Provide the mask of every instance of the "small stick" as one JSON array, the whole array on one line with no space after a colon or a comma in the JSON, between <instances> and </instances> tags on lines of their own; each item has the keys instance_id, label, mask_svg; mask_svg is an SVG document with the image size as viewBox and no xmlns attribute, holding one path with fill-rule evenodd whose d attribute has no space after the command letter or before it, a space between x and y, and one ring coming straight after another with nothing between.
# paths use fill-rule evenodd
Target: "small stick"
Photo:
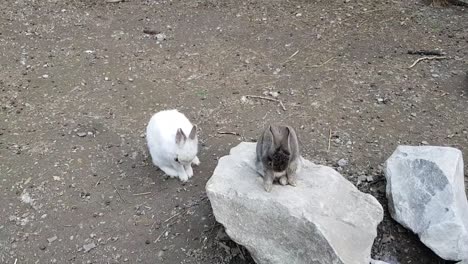
<instances>
[{"instance_id":1,"label":"small stick","mask_svg":"<svg viewBox=\"0 0 468 264\"><path fill-rule=\"evenodd\" d=\"M321 64L315 65L306 66L306 67L311 68L317 68L321 67L325 65L334 59L334 57L331 58Z\"/></svg>"},{"instance_id":2,"label":"small stick","mask_svg":"<svg viewBox=\"0 0 468 264\"><path fill-rule=\"evenodd\" d=\"M98 184L99 186L101 179L98 179L97 183L96 181L95 187L97 187Z\"/></svg>"},{"instance_id":3,"label":"small stick","mask_svg":"<svg viewBox=\"0 0 468 264\"><path fill-rule=\"evenodd\" d=\"M327 152L330 151L331 143L332 131L333 130L329 129L329 134L328 143L328 147Z\"/></svg>"},{"instance_id":4,"label":"small stick","mask_svg":"<svg viewBox=\"0 0 468 264\"><path fill-rule=\"evenodd\" d=\"M286 109L284 105L281 100L276 99L262 96L251 95L247 95L244 97L249 98L253 98L266 100L275 102L279 103L283 110L286 111Z\"/></svg>"},{"instance_id":5,"label":"small stick","mask_svg":"<svg viewBox=\"0 0 468 264\"><path fill-rule=\"evenodd\" d=\"M236 244L238 249L241 254L241 257L244 261L245 259L245 258L244 254L242 250L239 246L240 245Z\"/></svg>"},{"instance_id":6,"label":"small stick","mask_svg":"<svg viewBox=\"0 0 468 264\"><path fill-rule=\"evenodd\" d=\"M157 30L153 29L145 28L143 31L143 33L151 35L154 35L159 33Z\"/></svg>"},{"instance_id":7,"label":"small stick","mask_svg":"<svg viewBox=\"0 0 468 264\"><path fill-rule=\"evenodd\" d=\"M169 221L175 217L181 214L186 212L186 210L184 210L180 212L175 214L169 218L164 221L163 223L165 223Z\"/></svg>"},{"instance_id":8,"label":"small stick","mask_svg":"<svg viewBox=\"0 0 468 264\"><path fill-rule=\"evenodd\" d=\"M17 258L15 258L14 264L18 263L17 262Z\"/></svg>"},{"instance_id":9,"label":"small stick","mask_svg":"<svg viewBox=\"0 0 468 264\"><path fill-rule=\"evenodd\" d=\"M164 233L167 231L168 227L166 227L163 231L157 238L154 242L155 243L157 243Z\"/></svg>"},{"instance_id":10,"label":"small stick","mask_svg":"<svg viewBox=\"0 0 468 264\"><path fill-rule=\"evenodd\" d=\"M216 133L221 134L226 134L231 135L242 136L237 132L227 132L219 131Z\"/></svg>"},{"instance_id":11,"label":"small stick","mask_svg":"<svg viewBox=\"0 0 468 264\"><path fill-rule=\"evenodd\" d=\"M135 196L139 196L151 194L151 192L146 192L142 193L132 194Z\"/></svg>"},{"instance_id":12,"label":"small stick","mask_svg":"<svg viewBox=\"0 0 468 264\"><path fill-rule=\"evenodd\" d=\"M408 67L408 69L410 69L417 65L420 62L424 60L435 60L448 59L448 57L444 56L430 56L426 57L418 58L413 64Z\"/></svg>"},{"instance_id":13,"label":"small stick","mask_svg":"<svg viewBox=\"0 0 468 264\"><path fill-rule=\"evenodd\" d=\"M441 56L445 55L440 51L436 50L408 50L408 52L407 53L411 55L417 55L434 56Z\"/></svg>"},{"instance_id":14,"label":"small stick","mask_svg":"<svg viewBox=\"0 0 468 264\"><path fill-rule=\"evenodd\" d=\"M122 197L117 188L113 185L112 185L115 190L117 193L121 201L126 202Z\"/></svg>"},{"instance_id":15,"label":"small stick","mask_svg":"<svg viewBox=\"0 0 468 264\"><path fill-rule=\"evenodd\" d=\"M288 62L295 56L299 53L299 50L298 50L289 57L287 57L289 58L282 63L285 64Z\"/></svg>"}]
</instances>

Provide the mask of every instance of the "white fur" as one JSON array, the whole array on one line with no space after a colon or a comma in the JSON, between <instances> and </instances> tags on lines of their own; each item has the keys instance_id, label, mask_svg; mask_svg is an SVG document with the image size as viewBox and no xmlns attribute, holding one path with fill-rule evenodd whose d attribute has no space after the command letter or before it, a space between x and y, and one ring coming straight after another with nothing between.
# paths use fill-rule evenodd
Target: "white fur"
<instances>
[{"instance_id":1,"label":"white fur","mask_svg":"<svg viewBox=\"0 0 468 264\"><path fill-rule=\"evenodd\" d=\"M198 140L196 136L192 141L189 136L193 126L189 120L181 113L176 110L166 110L154 114L149 122L146 132L146 137L149 150L154 164L171 177L177 177L184 182L193 176L192 163L198 165L200 162L197 156L198 148ZM179 144L176 143L176 135L179 128L183 131L187 138L186 141ZM179 162L174 161L177 156Z\"/></svg>"}]
</instances>

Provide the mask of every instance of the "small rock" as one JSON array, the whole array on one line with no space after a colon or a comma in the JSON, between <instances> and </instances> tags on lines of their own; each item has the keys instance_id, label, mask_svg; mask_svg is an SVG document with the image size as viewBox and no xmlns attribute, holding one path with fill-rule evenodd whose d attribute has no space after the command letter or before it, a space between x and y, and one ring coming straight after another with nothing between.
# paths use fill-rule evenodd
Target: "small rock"
<instances>
[{"instance_id":1,"label":"small rock","mask_svg":"<svg viewBox=\"0 0 468 264\"><path fill-rule=\"evenodd\" d=\"M57 236L53 236L53 237L47 239L49 243L51 243L55 241L56 239L57 241Z\"/></svg>"},{"instance_id":2,"label":"small rock","mask_svg":"<svg viewBox=\"0 0 468 264\"><path fill-rule=\"evenodd\" d=\"M426 141L422 141L421 144L423 145L427 145L430 144Z\"/></svg>"},{"instance_id":3,"label":"small rock","mask_svg":"<svg viewBox=\"0 0 468 264\"><path fill-rule=\"evenodd\" d=\"M337 162L338 166L343 167L348 165L348 160L344 159L341 159Z\"/></svg>"},{"instance_id":4,"label":"small rock","mask_svg":"<svg viewBox=\"0 0 468 264\"><path fill-rule=\"evenodd\" d=\"M146 240L145 243L146 244L150 244L152 242L150 240Z\"/></svg>"},{"instance_id":5,"label":"small rock","mask_svg":"<svg viewBox=\"0 0 468 264\"><path fill-rule=\"evenodd\" d=\"M156 39L159 41L167 40L166 39L166 35L163 33L159 33L155 35Z\"/></svg>"},{"instance_id":6,"label":"small rock","mask_svg":"<svg viewBox=\"0 0 468 264\"><path fill-rule=\"evenodd\" d=\"M85 132L78 132L75 134L79 137L86 137L87 135L87 133Z\"/></svg>"},{"instance_id":7,"label":"small rock","mask_svg":"<svg viewBox=\"0 0 468 264\"><path fill-rule=\"evenodd\" d=\"M41 245L39 245L39 249L41 250L45 250L47 246L43 244Z\"/></svg>"},{"instance_id":8,"label":"small rock","mask_svg":"<svg viewBox=\"0 0 468 264\"><path fill-rule=\"evenodd\" d=\"M83 246L84 252L86 253L90 251L96 247L95 243L93 242L94 243L90 243Z\"/></svg>"},{"instance_id":9,"label":"small rock","mask_svg":"<svg viewBox=\"0 0 468 264\"><path fill-rule=\"evenodd\" d=\"M279 96L279 93L274 91L273 92L271 91L270 90L269 95L275 98Z\"/></svg>"}]
</instances>

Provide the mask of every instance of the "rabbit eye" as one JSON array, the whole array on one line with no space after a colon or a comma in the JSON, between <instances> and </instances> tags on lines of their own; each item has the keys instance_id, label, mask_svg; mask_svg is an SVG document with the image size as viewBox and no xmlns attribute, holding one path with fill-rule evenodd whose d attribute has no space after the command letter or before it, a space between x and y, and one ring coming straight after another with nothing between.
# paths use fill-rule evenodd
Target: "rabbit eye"
<instances>
[{"instance_id":1,"label":"rabbit eye","mask_svg":"<svg viewBox=\"0 0 468 264\"><path fill-rule=\"evenodd\" d=\"M179 160L177 156L176 158L174 158L175 163L176 162L179 162Z\"/></svg>"}]
</instances>

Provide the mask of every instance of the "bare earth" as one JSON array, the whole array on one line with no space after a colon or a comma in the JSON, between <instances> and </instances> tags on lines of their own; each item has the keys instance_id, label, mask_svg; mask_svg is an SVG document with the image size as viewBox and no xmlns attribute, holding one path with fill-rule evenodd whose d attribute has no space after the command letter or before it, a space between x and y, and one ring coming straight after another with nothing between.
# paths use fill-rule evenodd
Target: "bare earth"
<instances>
[{"instance_id":1,"label":"bare earth","mask_svg":"<svg viewBox=\"0 0 468 264\"><path fill-rule=\"evenodd\" d=\"M270 122L284 122L296 127L304 156L317 163L337 167L337 160L344 159L350 163L338 170L361 190L372 194L386 207L383 163L399 144L457 146L468 156L468 11L459 7L444 9L434 8L417 1L329 0L306 1L292 0L262 1L208 0L186 1L129 0L119 3L87 0L61 1L2 0L0 6L0 263L253 263L246 251L229 240L213 216L203 188L220 158L241 141L254 141L263 127ZM145 126L154 112L170 108L178 108L201 128L200 165L187 185L166 177L150 163L145 144ZM387 211L373 248L373 257L395 263L444 263L406 230L391 220ZM412 63L424 55L410 55L407 50L441 50L447 58L442 60L425 60L408 70ZM243 97L247 94L281 99L286 111L276 102ZM149 29L166 36L142 33Z\"/></svg>"}]
</instances>

